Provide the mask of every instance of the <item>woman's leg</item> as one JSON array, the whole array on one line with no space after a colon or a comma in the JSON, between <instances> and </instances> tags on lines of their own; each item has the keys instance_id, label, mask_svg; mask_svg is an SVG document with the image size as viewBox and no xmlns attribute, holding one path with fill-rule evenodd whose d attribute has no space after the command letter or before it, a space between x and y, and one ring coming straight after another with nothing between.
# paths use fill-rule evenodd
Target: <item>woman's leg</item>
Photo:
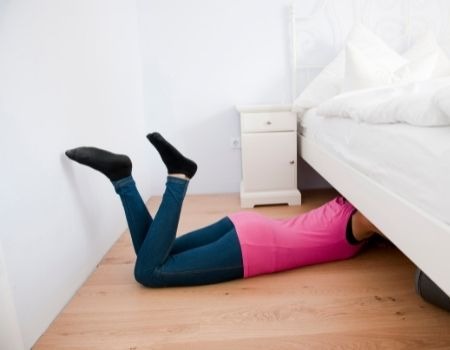
<instances>
[{"instance_id":1,"label":"woman's leg","mask_svg":"<svg viewBox=\"0 0 450 350\"><path fill-rule=\"evenodd\" d=\"M166 286L211 283L238 277L242 267L240 247L236 234L223 234L229 231L234 232L234 227L227 219L179 239L174 251L177 255L172 253L182 205L190 179L195 174L197 167L195 163L184 156L158 133L154 133L146 136L159 153L168 170L169 175L167 179L166 188L161 204L138 254L135 269L136 280L144 285L157 287ZM186 273L195 274L196 278L186 277ZM175 174L180 174L187 179L170 176ZM232 271L231 275L224 271ZM217 273L218 269L224 273ZM226 238L230 236L235 239ZM211 243L205 245L206 241Z\"/></svg>"},{"instance_id":2,"label":"woman's leg","mask_svg":"<svg viewBox=\"0 0 450 350\"><path fill-rule=\"evenodd\" d=\"M102 173L109 178L120 197L124 208L134 248L137 253L152 222L152 219L137 189L134 181L131 175L132 167L131 160L125 155L112 153L108 151L93 147L80 147L64 152L69 158L79 163L90 167Z\"/></svg>"},{"instance_id":3,"label":"woman's leg","mask_svg":"<svg viewBox=\"0 0 450 350\"><path fill-rule=\"evenodd\" d=\"M215 283L243 277L242 259L239 242L233 226L229 219L224 219L216 223L180 238L181 242L175 250L179 252L174 254L172 247L174 243L183 201L190 181L170 176L167 180L166 187L160 206L138 254L135 269L135 277L138 282L148 287L159 287L193 285Z\"/></svg>"},{"instance_id":4,"label":"woman's leg","mask_svg":"<svg viewBox=\"0 0 450 350\"><path fill-rule=\"evenodd\" d=\"M167 177L166 188L159 208L138 253L135 268L135 276L137 281L148 286L147 280L158 266L162 265L167 258L174 242L175 238L184 197L187 190L189 181L170 176Z\"/></svg>"},{"instance_id":5,"label":"woman's leg","mask_svg":"<svg viewBox=\"0 0 450 350\"><path fill-rule=\"evenodd\" d=\"M148 211L146 206L136 187L134 179L130 176L113 182L114 187L116 192L120 197L125 213L134 249L137 255L150 227L153 221L152 217Z\"/></svg>"},{"instance_id":6,"label":"woman's leg","mask_svg":"<svg viewBox=\"0 0 450 350\"><path fill-rule=\"evenodd\" d=\"M127 156L117 154L91 147L82 147L67 151L66 155L71 159L100 171L113 182L116 192L120 195L129 224L134 246L138 254L135 270L136 279L144 285L155 286L212 283L230 279L242 277L242 260L239 243L233 227L225 236L222 232L214 235L218 240L211 241L212 237L206 234L207 230L198 231L188 239L181 240L177 248L179 254L168 256L174 242L183 200L188 186L188 180L195 174L197 167L195 163L181 154L159 134L155 133L146 136L159 152L168 169L169 175L179 174L188 179L182 179L172 176L168 177L166 190L158 212L153 221L147 210L136 188L134 181L131 177L131 162ZM229 223L225 221L220 224L210 226L223 230ZM200 237L208 237L210 243L205 245ZM186 278L186 273L196 277ZM183 279L178 277L181 270ZM190 249L195 246L199 248Z\"/></svg>"},{"instance_id":7,"label":"woman's leg","mask_svg":"<svg viewBox=\"0 0 450 350\"><path fill-rule=\"evenodd\" d=\"M155 287L198 285L222 282L243 277L242 256L238 239L233 224L228 218L224 218L213 224L175 239L177 229L183 201L189 181L169 176L167 181L166 188L161 204L138 255L135 268L135 276L137 281L146 286Z\"/></svg>"},{"instance_id":8,"label":"woman's leg","mask_svg":"<svg viewBox=\"0 0 450 350\"><path fill-rule=\"evenodd\" d=\"M113 182L114 187L121 200L125 213L133 244L136 253L137 255L142 244L153 221L153 219L148 211L146 206L136 187L134 179L130 176L129 177ZM202 246L216 241L234 227L230 219L226 217L208 226L183 235L175 239L170 254L177 254L184 251Z\"/></svg>"},{"instance_id":9,"label":"woman's leg","mask_svg":"<svg viewBox=\"0 0 450 350\"><path fill-rule=\"evenodd\" d=\"M200 229L191 232L183 235L175 239L175 241L171 250L170 255L174 255L192 249L209 244L218 240L232 229L235 227L228 217L225 217L215 223Z\"/></svg>"},{"instance_id":10,"label":"woman's leg","mask_svg":"<svg viewBox=\"0 0 450 350\"><path fill-rule=\"evenodd\" d=\"M232 228L217 240L193 249L186 250L178 254L170 255L163 264L155 269L151 281L155 287L186 286L203 285L223 282L243 278L244 274L243 268L242 255L238 238L235 229Z\"/></svg>"}]
</instances>

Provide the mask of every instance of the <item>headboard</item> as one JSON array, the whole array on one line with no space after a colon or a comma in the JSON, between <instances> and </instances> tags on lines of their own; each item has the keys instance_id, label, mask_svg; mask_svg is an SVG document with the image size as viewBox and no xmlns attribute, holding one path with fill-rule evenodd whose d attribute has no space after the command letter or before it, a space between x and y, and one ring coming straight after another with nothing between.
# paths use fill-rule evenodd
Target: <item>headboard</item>
<instances>
[{"instance_id":1,"label":"headboard","mask_svg":"<svg viewBox=\"0 0 450 350\"><path fill-rule=\"evenodd\" d=\"M294 0L291 6L290 20L291 24L292 64L292 98L295 99L308 83L332 60L343 47L347 36L356 20L361 22L384 40L387 44L400 53L407 49L420 34L430 30L434 33L442 48L449 54L450 50L450 0Z\"/></svg>"}]
</instances>

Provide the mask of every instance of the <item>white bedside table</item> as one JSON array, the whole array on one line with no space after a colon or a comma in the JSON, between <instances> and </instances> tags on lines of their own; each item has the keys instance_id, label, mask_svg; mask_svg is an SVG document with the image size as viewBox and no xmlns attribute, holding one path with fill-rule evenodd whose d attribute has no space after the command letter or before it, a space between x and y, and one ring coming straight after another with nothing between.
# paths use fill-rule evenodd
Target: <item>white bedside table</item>
<instances>
[{"instance_id":1,"label":"white bedside table","mask_svg":"<svg viewBox=\"0 0 450 350\"><path fill-rule=\"evenodd\" d=\"M297 124L296 113L291 111L291 106L266 105L268 106L236 106L240 114L241 136L242 176L240 193L241 207L250 208L256 205L286 203L290 205L301 205L301 194L297 187Z\"/></svg>"}]
</instances>

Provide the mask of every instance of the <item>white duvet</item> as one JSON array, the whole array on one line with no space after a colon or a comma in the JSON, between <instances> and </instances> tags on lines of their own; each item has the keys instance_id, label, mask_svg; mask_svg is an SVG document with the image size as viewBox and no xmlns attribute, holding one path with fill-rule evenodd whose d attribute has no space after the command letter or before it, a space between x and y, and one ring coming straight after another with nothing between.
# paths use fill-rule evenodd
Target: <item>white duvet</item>
<instances>
[{"instance_id":1,"label":"white duvet","mask_svg":"<svg viewBox=\"0 0 450 350\"><path fill-rule=\"evenodd\" d=\"M403 123L420 126L439 126L450 125L450 77L435 79L392 86L387 86L361 90L344 93L324 102L318 106L318 114L328 117L350 118L359 121L376 124Z\"/></svg>"}]
</instances>

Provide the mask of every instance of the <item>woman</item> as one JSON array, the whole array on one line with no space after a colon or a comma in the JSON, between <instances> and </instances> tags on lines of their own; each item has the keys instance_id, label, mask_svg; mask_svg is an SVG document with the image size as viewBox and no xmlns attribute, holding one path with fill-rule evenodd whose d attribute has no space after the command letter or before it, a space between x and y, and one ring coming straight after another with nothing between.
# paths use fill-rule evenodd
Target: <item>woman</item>
<instances>
[{"instance_id":1,"label":"woman","mask_svg":"<svg viewBox=\"0 0 450 350\"><path fill-rule=\"evenodd\" d=\"M141 197L138 192L131 174L132 164L128 157L92 147L79 147L65 152L70 159L99 171L110 179L122 202L137 258L134 271L136 280L143 285L149 287L162 287L210 284L275 272L318 263L349 258L358 253L364 243L377 229L343 198L339 197L312 211L285 220L275 220L253 212L240 212L232 214L211 225L176 238L176 233L183 201L190 180L196 172L197 166L193 161L185 157L158 133L153 133L146 136L159 153L168 170L166 189L157 213L154 218L149 213Z\"/></svg>"}]
</instances>

